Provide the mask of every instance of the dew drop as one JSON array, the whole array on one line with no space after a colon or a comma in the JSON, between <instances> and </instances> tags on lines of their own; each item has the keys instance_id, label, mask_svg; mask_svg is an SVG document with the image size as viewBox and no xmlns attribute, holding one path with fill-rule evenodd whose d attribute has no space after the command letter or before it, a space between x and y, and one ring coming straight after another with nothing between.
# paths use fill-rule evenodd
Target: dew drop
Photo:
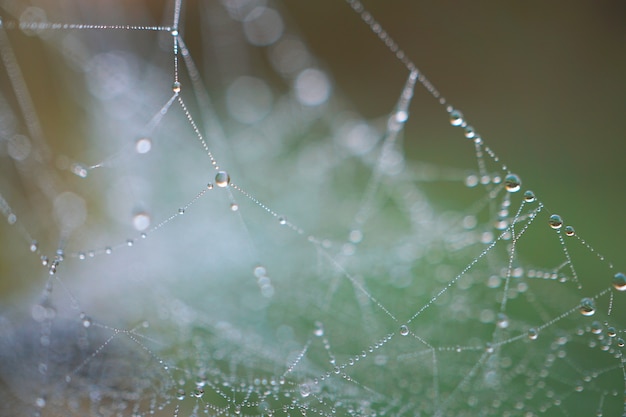
<instances>
[{"instance_id":1,"label":"dew drop","mask_svg":"<svg viewBox=\"0 0 626 417\"><path fill-rule=\"evenodd\" d=\"M179 93L181 90L181 86L180 82L177 81L172 84L172 91L175 93Z\"/></svg>"},{"instance_id":2,"label":"dew drop","mask_svg":"<svg viewBox=\"0 0 626 417\"><path fill-rule=\"evenodd\" d=\"M409 330L408 326L403 324L403 325L400 326L400 335L405 336L407 336L409 334Z\"/></svg>"},{"instance_id":3,"label":"dew drop","mask_svg":"<svg viewBox=\"0 0 626 417\"><path fill-rule=\"evenodd\" d=\"M35 240L34 239L31 243L29 248L31 252L36 252L38 249L38 242Z\"/></svg>"},{"instance_id":4,"label":"dew drop","mask_svg":"<svg viewBox=\"0 0 626 417\"><path fill-rule=\"evenodd\" d=\"M183 389L179 389L176 396L179 401L180 401L184 400L185 396L185 391Z\"/></svg>"},{"instance_id":5,"label":"dew drop","mask_svg":"<svg viewBox=\"0 0 626 417\"><path fill-rule=\"evenodd\" d=\"M574 236L575 234L575 229L571 226L566 226L564 230L565 230L565 234L570 237Z\"/></svg>"},{"instance_id":6,"label":"dew drop","mask_svg":"<svg viewBox=\"0 0 626 417\"><path fill-rule=\"evenodd\" d=\"M452 126L461 126L464 122L463 115L460 111L456 110L452 110L450 113L450 122Z\"/></svg>"},{"instance_id":7,"label":"dew drop","mask_svg":"<svg viewBox=\"0 0 626 417\"><path fill-rule=\"evenodd\" d=\"M315 325L314 335L318 337L322 337L324 334L324 328L323 323L317 321L316 320Z\"/></svg>"},{"instance_id":8,"label":"dew drop","mask_svg":"<svg viewBox=\"0 0 626 417\"><path fill-rule=\"evenodd\" d=\"M9 213L7 217L7 222L11 225L15 224L17 220L17 216L13 213Z\"/></svg>"},{"instance_id":9,"label":"dew drop","mask_svg":"<svg viewBox=\"0 0 626 417\"><path fill-rule=\"evenodd\" d=\"M602 324L598 321L594 321L591 325L591 333L592 333L597 335L602 333L603 328Z\"/></svg>"},{"instance_id":10,"label":"dew drop","mask_svg":"<svg viewBox=\"0 0 626 417\"><path fill-rule=\"evenodd\" d=\"M204 394L204 390L200 388L196 388L193 392L193 396L197 398L202 398L202 397Z\"/></svg>"},{"instance_id":11,"label":"dew drop","mask_svg":"<svg viewBox=\"0 0 626 417\"><path fill-rule=\"evenodd\" d=\"M105 254L107 254L107 255L112 253L112 248L110 247L106 247L105 250Z\"/></svg>"},{"instance_id":12,"label":"dew drop","mask_svg":"<svg viewBox=\"0 0 626 417\"><path fill-rule=\"evenodd\" d=\"M230 177L228 173L224 171L220 171L216 174L215 178L215 182L218 187L224 188L230 185Z\"/></svg>"},{"instance_id":13,"label":"dew drop","mask_svg":"<svg viewBox=\"0 0 626 417\"><path fill-rule=\"evenodd\" d=\"M502 313L498 313L497 318L497 327L501 328L502 329L508 328L509 324L509 320L506 314Z\"/></svg>"},{"instance_id":14,"label":"dew drop","mask_svg":"<svg viewBox=\"0 0 626 417\"><path fill-rule=\"evenodd\" d=\"M212 190L214 186L213 185L212 183L208 183L207 185L207 189L210 190Z\"/></svg>"},{"instance_id":15,"label":"dew drop","mask_svg":"<svg viewBox=\"0 0 626 417\"><path fill-rule=\"evenodd\" d=\"M620 291L626 291L626 276L623 272L619 272L614 275L612 282L613 287L617 290Z\"/></svg>"},{"instance_id":16,"label":"dew drop","mask_svg":"<svg viewBox=\"0 0 626 417\"><path fill-rule=\"evenodd\" d=\"M518 175L511 173L509 173L505 178L505 187L507 191L511 193L519 191L521 188L521 181Z\"/></svg>"},{"instance_id":17,"label":"dew drop","mask_svg":"<svg viewBox=\"0 0 626 417\"><path fill-rule=\"evenodd\" d=\"M615 328L613 327L608 327L607 330L607 335L612 338L616 336L617 333Z\"/></svg>"},{"instance_id":18,"label":"dew drop","mask_svg":"<svg viewBox=\"0 0 626 417\"><path fill-rule=\"evenodd\" d=\"M466 126L465 129L465 137L469 139L472 139L476 136L474 128L471 126Z\"/></svg>"},{"instance_id":19,"label":"dew drop","mask_svg":"<svg viewBox=\"0 0 626 417\"><path fill-rule=\"evenodd\" d=\"M300 395L304 398L308 397L311 393L311 388L309 384L308 383L304 383L299 386Z\"/></svg>"},{"instance_id":20,"label":"dew drop","mask_svg":"<svg viewBox=\"0 0 626 417\"><path fill-rule=\"evenodd\" d=\"M617 338L619 339L616 339L617 346L621 348L623 348L625 345L625 343L623 339L621 338Z\"/></svg>"},{"instance_id":21,"label":"dew drop","mask_svg":"<svg viewBox=\"0 0 626 417\"><path fill-rule=\"evenodd\" d=\"M536 197L533 191L530 190L526 190L524 194L524 201L528 203L531 203L536 201Z\"/></svg>"},{"instance_id":22,"label":"dew drop","mask_svg":"<svg viewBox=\"0 0 626 417\"><path fill-rule=\"evenodd\" d=\"M172 29L171 32L170 32L173 37L175 37L179 35L179 33L177 29Z\"/></svg>"},{"instance_id":23,"label":"dew drop","mask_svg":"<svg viewBox=\"0 0 626 417\"><path fill-rule=\"evenodd\" d=\"M46 403L46 401L44 397L38 397L35 402L36 407L41 408L45 407Z\"/></svg>"},{"instance_id":24,"label":"dew drop","mask_svg":"<svg viewBox=\"0 0 626 417\"><path fill-rule=\"evenodd\" d=\"M70 167L70 171L75 175L81 178L85 178L88 176L88 172L87 168L82 165L78 163L73 163Z\"/></svg>"},{"instance_id":25,"label":"dew drop","mask_svg":"<svg viewBox=\"0 0 626 417\"><path fill-rule=\"evenodd\" d=\"M230 206L230 210L234 212L239 210L239 208L238 204L234 203L231 203Z\"/></svg>"},{"instance_id":26,"label":"dew drop","mask_svg":"<svg viewBox=\"0 0 626 417\"><path fill-rule=\"evenodd\" d=\"M151 139L146 137L138 138L135 144L135 148L136 152L140 154L144 154L148 153L151 149L152 147L152 143Z\"/></svg>"},{"instance_id":27,"label":"dew drop","mask_svg":"<svg viewBox=\"0 0 626 417\"><path fill-rule=\"evenodd\" d=\"M85 260L86 258L86 254L84 252L80 252L78 255L79 260Z\"/></svg>"},{"instance_id":28,"label":"dew drop","mask_svg":"<svg viewBox=\"0 0 626 417\"><path fill-rule=\"evenodd\" d=\"M185 208L182 208L182 207L178 209L178 213L179 215L183 215L185 212Z\"/></svg>"},{"instance_id":29,"label":"dew drop","mask_svg":"<svg viewBox=\"0 0 626 417\"><path fill-rule=\"evenodd\" d=\"M591 316L595 314L596 309L594 300L591 298L583 298L581 301L579 308L580 313L584 316Z\"/></svg>"},{"instance_id":30,"label":"dew drop","mask_svg":"<svg viewBox=\"0 0 626 417\"><path fill-rule=\"evenodd\" d=\"M134 241L131 239L127 239L126 243L128 247L132 247L134 245Z\"/></svg>"},{"instance_id":31,"label":"dew drop","mask_svg":"<svg viewBox=\"0 0 626 417\"><path fill-rule=\"evenodd\" d=\"M538 332L535 328L531 328L529 329L527 334L529 339L532 340L537 340L538 336Z\"/></svg>"},{"instance_id":32,"label":"dew drop","mask_svg":"<svg viewBox=\"0 0 626 417\"><path fill-rule=\"evenodd\" d=\"M151 223L151 219L149 214L145 212L139 212L134 215L132 220L133 226L136 230L140 231L144 231L145 230L149 227Z\"/></svg>"},{"instance_id":33,"label":"dew drop","mask_svg":"<svg viewBox=\"0 0 626 417\"><path fill-rule=\"evenodd\" d=\"M556 230L560 229L563 225L563 221L561 217L557 214L552 214L549 219L549 223L550 227Z\"/></svg>"},{"instance_id":34,"label":"dew drop","mask_svg":"<svg viewBox=\"0 0 626 417\"><path fill-rule=\"evenodd\" d=\"M92 319L86 316L85 316L83 317L82 318L82 324L84 328L88 328L91 327L92 323Z\"/></svg>"},{"instance_id":35,"label":"dew drop","mask_svg":"<svg viewBox=\"0 0 626 417\"><path fill-rule=\"evenodd\" d=\"M285 218L281 216L281 217L278 218L279 224L282 225L286 225L287 222Z\"/></svg>"}]
</instances>

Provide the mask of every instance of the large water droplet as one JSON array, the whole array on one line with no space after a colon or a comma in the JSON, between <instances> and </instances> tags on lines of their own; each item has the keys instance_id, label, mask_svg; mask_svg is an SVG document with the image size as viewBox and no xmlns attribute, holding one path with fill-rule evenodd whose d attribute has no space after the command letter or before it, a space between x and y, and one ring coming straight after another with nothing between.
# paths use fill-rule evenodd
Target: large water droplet
<instances>
[{"instance_id":1,"label":"large water droplet","mask_svg":"<svg viewBox=\"0 0 626 417\"><path fill-rule=\"evenodd\" d=\"M315 321L315 326L314 335L318 337L320 337L324 335L324 328L323 323L322 323L318 321L316 323Z\"/></svg>"},{"instance_id":2,"label":"large water droplet","mask_svg":"<svg viewBox=\"0 0 626 417\"><path fill-rule=\"evenodd\" d=\"M452 110L450 113L450 122L452 126L461 126L464 122L463 114L460 111L456 110Z\"/></svg>"},{"instance_id":3,"label":"large water droplet","mask_svg":"<svg viewBox=\"0 0 626 417\"><path fill-rule=\"evenodd\" d=\"M177 81L172 84L172 91L175 93L179 93L181 90L181 83Z\"/></svg>"},{"instance_id":4,"label":"large water droplet","mask_svg":"<svg viewBox=\"0 0 626 417\"><path fill-rule=\"evenodd\" d=\"M571 226L566 226L564 230L565 230L565 234L570 237L574 236L575 234L575 229Z\"/></svg>"},{"instance_id":5,"label":"large water droplet","mask_svg":"<svg viewBox=\"0 0 626 417\"><path fill-rule=\"evenodd\" d=\"M145 154L147 153L151 150L152 144L151 138L143 137L136 140L135 147L136 152L140 154Z\"/></svg>"},{"instance_id":6,"label":"large water droplet","mask_svg":"<svg viewBox=\"0 0 626 417\"><path fill-rule=\"evenodd\" d=\"M230 178L229 174L225 171L220 171L216 174L215 178L215 182L217 186L223 188L229 186L230 182Z\"/></svg>"},{"instance_id":7,"label":"large water droplet","mask_svg":"<svg viewBox=\"0 0 626 417\"><path fill-rule=\"evenodd\" d=\"M405 336L407 336L409 334L409 330L408 326L403 324L403 325L400 326L400 335Z\"/></svg>"},{"instance_id":8,"label":"large water droplet","mask_svg":"<svg viewBox=\"0 0 626 417\"><path fill-rule=\"evenodd\" d=\"M538 336L538 332L535 328L532 328L528 329L528 338L531 340L537 340Z\"/></svg>"},{"instance_id":9,"label":"large water droplet","mask_svg":"<svg viewBox=\"0 0 626 417\"><path fill-rule=\"evenodd\" d=\"M511 173L509 173L505 178L505 187L507 191L511 193L519 191L521 188L521 181L518 175Z\"/></svg>"},{"instance_id":10,"label":"large water droplet","mask_svg":"<svg viewBox=\"0 0 626 417\"><path fill-rule=\"evenodd\" d=\"M150 216L148 213L144 212L137 212L133 217L133 218L132 222L135 229L139 231L143 231L147 229L150 225L151 221Z\"/></svg>"},{"instance_id":11,"label":"large water droplet","mask_svg":"<svg viewBox=\"0 0 626 417\"><path fill-rule=\"evenodd\" d=\"M619 272L614 275L612 282L613 287L617 290L620 291L626 291L626 276L623 272Z\"/></svg>"},{"instance_id":12,"label":"large water droplet","mask_svg":"<svg viewBox=\"0 0 626 417\"><path fill-rule=\"evenodd\" d=\"M311 388L309 384L308 383L304 383L299 386L300 395L304 398L308 397L311 393Z\"/></svg>"},{"instance_id":13,"label":"large water droplet","mask_svg":"<svg viewBox=\"0 0 626 417\"><path fill-rule=\"evenodd\" d=\"M591 316L595 314L596 309L594 300L591 298L583 298L581 301L579 308L580 313L584 316Z\"/></svg>"},{"instance_id":14,"label":"large water droplet","mask_svg":"<svg viewBox=\"0 0 626 417\"><path fill-rule=\"evenodd\" d=\"M536 199L534 192L530 190L526 190L524 194L524 201L528 203L531 203L535 201Z\"/></svg>"},{"instance_id":15,"label":"large water droplet","mask_svg":"<svg viewBox=\"0 0 626 417\"><path fill-rule=\"evenodd\" d=\"M549 223L550 227L556 230L560 229L563 225L563 221L561 217L557 214L552 214L549 219Z\"/></svg>"}]
</instances>

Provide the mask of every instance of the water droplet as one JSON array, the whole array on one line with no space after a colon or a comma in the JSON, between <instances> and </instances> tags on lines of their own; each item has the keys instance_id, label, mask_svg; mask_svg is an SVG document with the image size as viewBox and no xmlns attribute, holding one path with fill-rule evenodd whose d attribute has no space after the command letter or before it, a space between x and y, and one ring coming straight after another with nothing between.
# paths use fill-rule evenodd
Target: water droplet
<instances>
[{"instance_id":1,"label":"water droplet","mask_svg":"<svg viewBox=\"0 0 626 417\"><path fill-rule=\"evenodd\" d=\"M464 122L463 115L460 111L456 110L452 110L450 113L450 122L452 126L461 126Z\"/></svg>"},{"instance_id":2,"label":"water droplet","mask_svg":"<svg viewBox=\"0 0 626 417\"><path fill-rule=\"evenodd\" d=\"M15 224L17 220L17 216L13 213L9 213L7 217L7 222L11 225Z\"/></svg>"},{"instance_id":3,"label":"water droplet","mask_svg":"<svg viewBox=\"0 0 626 417\"><path fill-rule=\"evenodd\" d=\"M617 346L621 348L623 348L625 345L625 343L623 339L621 338L617 338L619 339L616 339Z\"/></svg>"},{"instance_id":4,"label":"water droplet","mask_svg":"<svg viewBox=\"0 0 626 417\"><path fill-rule=\"evenodd\" d=\"M619 272L617 273L616 273L612 281L612 284L615 289L619 291L626 291L626 276L623 272Z\"/></svg>"},{"instance_id":5,"label":"water droplet","mask_svg":"<svg viewBox=\"0 0 626 417\"><path fill-rule=\"evenodd\" d=\"M597 335L602 333L603 328L602 324L598 321L594 321L591 325L591 333L592 333Z\"/></svg>"},{"instance_id":6,"label":"water droplet","mask_svg":"<svg viewBox=\"0 0 626 417\"><path fill-rule=\"evenodd\" d=\"M31 252L36 252L38 249L38 242L35 240L33 240L30 245L30 248L29 248Z\"/></svg>"},{"instance_id":7,"label":"water droplet","mask_svg":"<svg viewBox=\"0 0 626 417\"><path fill-rule=\"evenodd\" d=\"M309 384L308 383L304 383L299 386L300 395L304 398L308 397L311 393L311 388Z\"/></svg>"},{"instance_id":8,"label":"water droplet","mask_svg":"<svg viewBox=\"0 0 626 417\"><path fill-rule=\"evenodd\" d=\"M47 267L49 263L49 260L47 256L42 255L40 259L41 259L42 266Z\"/></svg>"},{"instance_id":9,"label":"water droplet","mask_svg":"<svg viewBox=\"0 0 626 417\"><path fill-rule=\"evenodd\" d=\"M552 214L549 219L549 223L550 227L556 230L557 230L561 228L563 224L563 220L562 219L559 215L555 214Z\"/></svg>"},{"instance_id":10,"label":"water droplet","mask_svg":"<svg viewBox=\"0 0 626 417\"><path fill-rule=\"evenodd\" d=\"M501 328L502 329L508 328L509 324L509 320L506 314L502 313L498 313L497 318L497 327Z\"/></svg>"},{"instance_id":11,"label":"water droplet","mask_svg":"<svg viewBox=\"0 0 626 417\"><path fill-rule=\"evenodd\" d=\"M526 190L524 194L524 201L528 203L531 203L535 201L536 199L536 197L533 191L529 190Z\"/></svg>"},{"instance_id":12,"label":"water droplet","mask_svg":"<svg viewBox=\"0 0 626 417\"><path fill-rule=\"evenodd\" d=\"M607 335L612 338L616 336L616 329L613 327L608 327L607 330Z\"/></svg>"},{"instance_id":13,"label":"water droplet","mask_svg":"<svg viewBox=\"0 0 626 417\"><path fill-rule=\"evenodd\" d=\"M193 392L193 396L197 398L201 398L204 394L204 390L200 388L196 388Z\"/></svg>"},{"instance_id":14,"label":"water droplet","mask_svg":"<svg viewBox=\"0 0 626 417\"><path fill-rule=\"evenodd\" d=\"M324 335L324 327L322 322L316 321L315 324L314 336L320 337Z\"/></svg>"},{"instance_id":15,"label":"water droplet","mask_svg":"<svg viewBox=\"0 0 626 417\"><path fill-rule=\"evenodd\" d=\"M465 137L469 139L472 139L476 136L474 128L471 126L466 126L465 129Z\"/></svg>"},{"instance_id":16,"label":"water droplet","mask_svg":"<svg viewBox=\"0 0 626 417\"><path fill-rule=\"evenodd\" d=\"M281 217L278 218L279 224L282 225L286 225L287 222L285 218L281 216Z\"/></svg>"},{"instance_id":17,"label":"water droplet","mask_svg":"<svg viewBox=\"0 0 626 417\"><path fill-rule=\"evenodd\" d=\"M532 328L528 329L528 338L531 340L537 340L538 336L538 332L535 328Z\"/></svg>"},{"instance_id":18,"label":"water droplet","mask_svg":"<svg viewBox=\"0 0 626 417\"><path fill-rule=\"evenodd\" d=\"M231 203L230 206L231 211L236 212L234 211L238 211L239 207L238 204L234 203Z\"/></svg>"},{"instance_id":19,"label":"water droplet","mask_svg":"<svg viewBox=\"0 0 626 417\"><path fill-rule=\"evenodd\" d=\"M152 144L151 138L143 137L136 140L135 147L136 152L140 154L145 154L147 153L151 150Z\"/></svg>"},{"instance_id":20,"label":"water droplet","mask_svg":"<svg viewBox=\"0 0 626 417\"><path fill-rule=\"evenodd\" d=\"M213 185L212 183L208 183L207 185L207 189L210 190L212 190L214 186Z\"/></svg>"},{"instance_id":21,"label":"water droplet","mask_svg":"<svg viewBox=\"0 0 626 417\"><path fill-rule=\"evenodd\" d=\"M171 32L170 32L173 37L175 37L179 35L179 33L177 29L172 29Z\"/></svg>"},{"instance_id":22,"label":"water droplet","mask_svg":"<svg viewBox=\"0 0 626 417\"><path fill-rule=\"evenodd\" d=\"M182 207L178 209L178 213L179 215L183 215L185 212L185 208L182 208Z\"/></svg>"},{"instance_id":23,"label":"water droplet","mask_svg":"<svg viewBox=\"0 0 626 417\"><path fill-rule=\"evenodd\" d=\"M131 239L127 239L126 243L128 247L132 247L134 245L134 241Z\"/></svg>"},{"instance_id":24,"label":"water droplet","mask_svg":"<svg viewBox=\"0 0 626 417\"><path fill-rule=\"evenodd\" d=\"M181 401L184 400L185 396L185 391L183 389L179 389L176 395L177 399Z\"/></svg>"},{"instance_id":25,"label":"water droplet","mask_svg":"<svg viewBox=\"0 0 626 417\"><path fill-rule=\"evenodd\" d=\"M571 226L566 226L564 230L565 230L565 234L570 237L574 236L575 234L575 229Z\"/></svg>"},{"instance_id":26,"label":"water droplet","mask_svg":"<svg viewBox=\"0 0 626 417\"><path fill-rule=\"evenodd\" d=\"M91 327L92 323L92 322L91 318L87 317L88 316L83 316L82 319L82 324L84 328L88 328Z\"/></svg>"},{"instance_id":27,"label":"water droplet","mask_svg":"<svg viewBox=\"0 0 626 417\"><path fill-rule=\"evenodd\" d=\"M511 173L509 173L505 178L505 187L507 191L511 193L519 191L521 188L521 181L518 175Z\"/></svg>"},{"instance_id":28,"label":"water droplet","mask_svg":"<svg viewBox=\"0 0 626 417\"><path fill-rule=\"evenodd\" d=\"M105 250L105 254L109 255L110 254L112 253L112 248L110 247L106 247Z\"/></svg>"},{"instance_id":29,"label":"water droplet","mask_svg":"<svg viewBox=\"0 0 626 417\"><path fill-rule=\"evenodd\" d=\"M407 112L403 110L402 110L395 112L395 120L399 123L403 123L407 121L409 116Z\"/></svg>"},{"instance_id":30,"label":"water droplet","mask_svg":"<svg viewBox=\"0 0 626 417\"><path fill-rule=\"evenodd\" d=\"M149 227L151 223L151 219L149 214L145 212L139 212L134 215L132 220L133 226L136 230L140 231L144 231L145 230Z\"/></svg>"},{"instance_id":31,"label":"water droplet","mask_svg":"<svg viewBox=\"0 0 626 417\"><path fill-rule=\"evenodd\" d=\"M230 182L230 177L228 173L224 171L220 171L216 174L215 178L215 182L217 186L223 188L229 186Z\"/></svg>"},{"instance_id":32,"label":"water droplet","mask_svg":"<svg viewBox=\"0 0 626 417\"><path fill-rule=\"evenodd\" d=\"M78 255L79 260L85 260L86 258L86 254L84 252L80 252Z\"/></svg>"},{"instance_id":33,"label":"water droplet","mask_svg":"<svg viewBox=\"0 0 626 417\"><path fill-rule=\"evenodd\" d=\"M180 82L177 81L172 84L172 91L175 93L179 93L181 90L181 86Z\"/></svg>"},{"instance_id":34,"label":"water droplet","mask_svg":"<svg viewBox=\"0 0 626 417\"><path fill-rule=\"evenodd\" d=\"M45 407L46 403L46 401L44 397L38 397L35 402L36 407L41 408Z\"/></svg>"},{"instance_id":35,"label":"water droplet","mask_svg":"<svg viewBox=\"0 0 626 417\"><path fill-rule=\"evenodd\" d=\"M88 172L87 168L82 165L78 163L73 163L70 167L70 171L75 175L81 178L85 178L88 176Z\"/></svg>"},{"instance_id":36,"label":"water droplet","mask_svg":"<svg viewBox=\"0 0 626 417\"><path fill-rule=\"evenodd\" d=\"M409 334L409 330L408 326L403 324L403 325L400 326L400 335L405 336L407 336Z\"/></svg>"},{"instance_id":37,"label":"water droplet","mask_svg":"<svg viewBox=\"0 0 626 417\"><path fill-rule=\"evenodd\" d=\"M584 316L591 316L595 314L596 309L594 300L591 298L583 298L581 301L579 308L580 313Z\"/></svg>"}]
</instances>

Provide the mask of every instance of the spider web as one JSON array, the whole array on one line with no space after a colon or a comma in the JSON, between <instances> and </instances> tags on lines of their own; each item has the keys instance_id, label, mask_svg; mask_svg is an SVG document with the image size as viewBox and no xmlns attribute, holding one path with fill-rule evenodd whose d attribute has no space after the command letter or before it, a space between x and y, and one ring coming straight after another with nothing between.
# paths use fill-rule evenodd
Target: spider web
<instances>
[{"instance_id":1,"label":"spider web","mask_svg":"<svg viewBox=\"0 0 626 417\"><path fill-rule=\"evenodd\" d=\"M550 209L561 187L545 186L523 171L539 170L528 157L503 156L484 128L444 98L416 64L410 29L420 11L348 1L332 15L322 8L244 0L117 4L3 4L0 52L3 61L0 209L7 221L2 226L3 310L0 370L3 415L270 415L433 415L616 415L624 410L624 276L614 260L624 251L618 241L599 253L578 224L568 222L568 213ZM323 21L327 38L305 33ZM418 32L437 22L427 11ZM355 79L360 72L372 73L376 83ZM457 10L451 25L459 25L466 11ZM463 71L453 87L464 89ZM597 91L611 83L597 80Z\"/></svg>"}]
</instances>

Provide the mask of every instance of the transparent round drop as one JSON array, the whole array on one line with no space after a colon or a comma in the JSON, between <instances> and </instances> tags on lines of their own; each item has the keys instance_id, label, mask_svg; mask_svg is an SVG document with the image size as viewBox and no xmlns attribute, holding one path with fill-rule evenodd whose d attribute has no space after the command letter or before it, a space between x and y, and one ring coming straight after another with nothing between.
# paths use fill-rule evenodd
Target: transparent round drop
<instances>
[{"instance_id":1,"label":"transparent round drop","mask_svg":"<svg viewBox=\"0 0 626 417\"><path fill-rule=\"evenodd\" d=\"M518 175L511 173L509 173L505 178L505 187L507 191L511 193L519 191L521 188L521 180Z\"/></svg>"},{"instance_id":2,"label":"transparent round drop","mask_svg":"<svg viewBox=\"0 0 626 417\"><path fill-rule=\"evenodd\" d=\"M409 329L407 325L401 325L400 328L400 335L405 336L407 336L409 333Z\"/></svg>"},{"instance_id":3,"label":"transparent round drop","mask_svg":"<svg viewBox=\"0 0 626 417\"><path fill-rule=\"evenodd\" d=\"M552 214L554 215L551 215L548 222L549 222L550 227L556 230L560 229L563 225L563 221L561 217L557 214Z\"/></svg>"},{"instance_id":4,"label":"transparent round drop","mask_svg":"<svg viewBox=\"0 0 626 417\"><path fill-rule=\"evenodd\" d=\"M498 313L497 318L497 327L503 329L508 328L509 326L509 320L506 314L502 313Z\"/></svg>"},{"instance_id":5,"label":"transparent round drop","mask_svg":"<svg viewBox=\"0 0 626 417\"><path fill-rule=\"evenodd\" d=\"M528 203L531 203L535 201L536 199L536 197L533 191L527 190L524 194L524 201Z\"/></svg>"},{"instance_id":6,"label":"transparent round drop","mask_svg":"<svg viewBox=\"0 0 626 417\"><path fill-rule=\"evenodd\" d=\"M450 122L452 126L461 126L464 122L463 114L460 111L456 110L452 110L450 113Z\"/></svg>"},{"instance_id":7,"label":"transparent round drop","mask_svg":"<svg viewBox=\"0 0 626 417\"><path fill-rule=\"evenodd\" d=\"M469 139L473 139L476 135L474 128L471 126L466 126L465 129L465 134L464 132L465 137Z\"/></svg>"},{"instance_id":8,"label":"transparent round drop","mask_svg":"<svg viewBox=\"0 0 626 417\"><path fill-rule=\"evenodd\" d=\"M527 333L529 340L537 340L538 336L538 331L534 328L530 328Z\"/></svg>"},{"instance_id":9,"label":"transparent round drop","mask_svg":"<svg viewBox=\"0 0 626 417\"><path fill-rule=\"evenodd\" d=\"M142 138L137 139L135 143L135 149L138 154L145 154L149 152L150 151L152 147L152 143L151 139L146 137L142 137Z\"/></svg>"},{"instance_id":10,"label":"transparent round drop","mask_svg":"<svg viewBox=\"0 0 626 417\"><path fill-rule=\"evenodd\" d=\"M230 206L230 210L234 212L238 211L239 209L239 205L236 203L231 203Z\"/></svg>"},{"instance_id":11,"label":"transparent round drop","mask_svg":"<svg viewBox=\"0 0 626 417\"><path fill-rule=\"evenodd\" d=\"M595 314L596 308L594 300L591 298L583 298L581 301L579 308L580 313L584 316L591 316Z\"/></svg>"},{"instance_id":12,"label":"transparent round drop","mask_svg":"<svg viewBox=\"0 0 626 417\"><path fill-rule=\"evenodd\" d=\"M92 323L92 322L91 318L87 317L88 316L83 316L81 319L83 327L86 328L87 328L91 327Z\"/></svg>"},{"instance_id":13,"label":"transparent round drop","mask_svg":"<svg viewBox=\"0 0 626 417\"><path fill-rule=\"evenodd\" d=\"M215 182L218 187L224 188L230 185L230 177L228 173L224 171L220 171L216 174L215 178Z\"/></svg>"},{"instance_id":14,"label":"transparent round drop","mask_svg":"<svg viewBox=\"0 0 626 417\"><path fill-rule=\"evenodd\" d=\"M626 276L623 272L619 272L614 275L612 282L613 287L617 290L620 291L626 291Z\"/></svg>"},{"instance_id":15,"label":"transparent round drop","mask_svg":"<svg viewBox=\"0 0 626 417\"><path fill-rule=\"evenodd\" d=\"M137 231L142 231L147 230L151 223L151 219L149 214L145 212L139 212L134 215L132 220L133 226Z\"/></svg>"},{"instance_id":16,"label":"transparent round drop","mask_svg":"<svg viewBox=\"0 0 626 417\"><path fill-rule=\"evenodd\" d=\"M178 30L176 29L172 29L171 32L170 32L173 37L177 37L179 34Z\"/></svg>"},{"instance_id":17,"label":"transparent round drop","mask_svg":"<svg viewBox=\"0 0 626 417\"><path fill-rule=\"evenodd\" d=\"M175 93L179 93L181 90L181 86L180 82L177 81L172 84L172 91Z\"/></svg>"},{"instance_id":18,"label":"transparent round drop","mask_svg":"<svg viewBox=\"0 0 626 417\"><path fill-rule=\"evenodd\" d=\"M29 248L31 252L36 252L38 249L38 242L35 240L34 239L31 243Z\"/></svg>"},{"instance_id":19,"label":"transparent round drop","mask_svg":"<svg viewBox=\"0 0 626 417\"><path fill-rule=\"evenodd\" d=\"M179 389L177 392L176 396L179 401L181 401L185 399L185 391L183 389Z\"/></svg>"},{"instance_id":20,"label":"transparent round drop","mask_svg":"<svg viewBox=\"0 0 626 417\"><path fill-rule=\"evenodd\" d=\"M308 383L304 383L300 385L299 388L300 395L304 398L308 397L311 393L311 388L309 384Z\"/></svg>"},{"instance_id":21,"label":"transparent round drop","mask_svg":"<svg viewBox=\"0 0 626 417\"><path fill-rule=\"evenodd\" d=\"M9 213L7 217L7 222L11 225L15 224L17 221L17 216L13 213Z\"/></svg>"},{"instance_id":22,"label":"transparent round drop","mask_svg":"<svg viewBox=\"0 0 626 417\"><path fill-rule=\"evenodd\" d=\"M565 230L565 234L570 237L574 236L575 234L575 229L571 226L566 226L564 230Z\"/></svg>"},{"instance_id":23,"label":"transparent round drop","mask_svg":"<svg viewBox=\"0 0 626 417\"><path fill-rule=\"evenodd\" d=\"M196 388L193 392L193 396L197 398L202 398L202 397L204 394L204 390L201 388Z\"/></svg>"}]
</instances>

